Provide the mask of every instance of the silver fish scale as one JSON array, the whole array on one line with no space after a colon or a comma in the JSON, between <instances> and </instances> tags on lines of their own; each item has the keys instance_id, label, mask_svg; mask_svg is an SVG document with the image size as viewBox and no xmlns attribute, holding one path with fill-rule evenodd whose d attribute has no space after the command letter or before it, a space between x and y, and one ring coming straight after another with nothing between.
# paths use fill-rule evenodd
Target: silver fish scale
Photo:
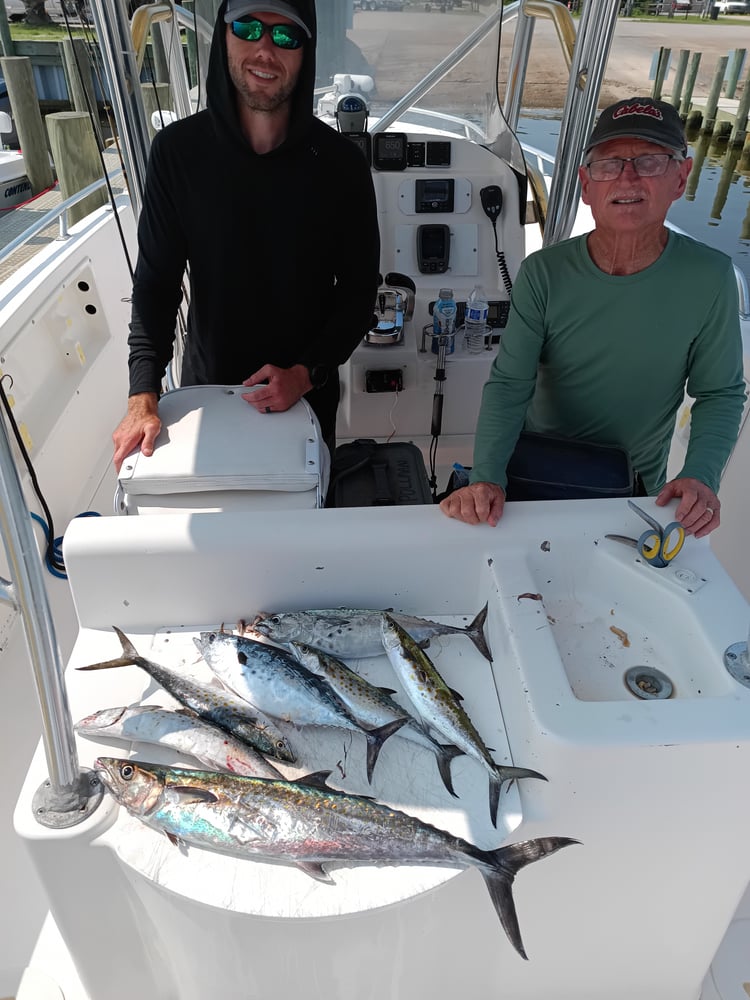
<instances>
[{"instance_id":1,"label":"silver fish scale","mask_svg":"<svg viewBox=\"0 0 750 1000\"><path fill-rule=\"evenodd\" d=\"M251 628L280 645L286 645L296 640L344 658L362 658L383 654L381 624L384 611L343 608L279 613L256 620ZM492 659L483 634L486 605L470 625L465 627L445 624L418 617L395 612L387 612L421 645L427 644L431 638L441 635L466 635L487 659Z\"/></svg>"},{"instance_id":2,"label":"silver fish scale","mask_svg":"<svg viewBox=\"0 0 750 1000\"><path fill-rule=\"evenodd\" d=\"M346 860L391 863L407 860L461 867L475 863L476 850L467 842L391 807L362 797L304 786L304 782L256 781L250 778L252 788L239 794L227 794L226 782L217 793L217 801L188 803L168 787L162 791L162 803L148 818L149 825L166 829L193 846L212 846L273 858L303 861ZM201 776L199 772L190 781L200 787L211 788L210 775Z\"/></svg>"},{"instance_id":3,"label":"silver fish scale","mask_svg":"<svg viewBox=\"0 0 750 1000\"><path fill-rule=\"evenodd\" d=\"M224 633L201 633L200 640L195 640L203 656L216 675L241 697L245 697L261 711L278 719L286 719L297 724L328 725L357 730L361 729L342 702L325 683L296 661L289 653L250 639Z\"/></svg>"},{"instance_id":4,"label":"silver fish scale","mask_svg":"<svg viewBox=\"0 0 750 1000\"><path fill-rule=\"evenodd\" d=\"M207 766L238 774L261 777L282 777L284 776L255 749L216 726L196 716L148 705L107 709L97 712L75 724L75 731L85 736L146 743L169 747L183 754L188 754Z\"/></svg>"},{"instance_id":5,"label":"silver fish scale","mask_svg":"<svg viewBox=\"0 0 750 1000\"><path fill-rule=\"evenodd\" d=\"M430 668L426 657L409 636L402 640L393 624L384 619L382 628L383 640L386 652L410 699L423 719L432 727L483 765L494 777L496 766L470 719L435 670Z\"/></svg>"}]
</instances>

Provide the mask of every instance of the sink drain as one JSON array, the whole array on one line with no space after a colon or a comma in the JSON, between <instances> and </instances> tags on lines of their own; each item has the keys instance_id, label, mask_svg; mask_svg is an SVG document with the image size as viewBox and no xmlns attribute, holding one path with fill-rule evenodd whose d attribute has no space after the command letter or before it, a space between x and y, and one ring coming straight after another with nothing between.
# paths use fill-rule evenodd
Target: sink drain
<instances>
[{"instance_id":1,"label":"sink drain","mask_svg":"<svg viewBox=\"0 0 750 1000\"><path fill-rule=\"evenodd\" d=\"M732 677L740 683L747 687L750 687L750 647L748 642L738 642L732 644L725 650L724 657L724 663L726 668Z\"/></svg>"},{"instance_id":2,"label":"sink drain","mask_svg":"<svg viewBox=\"0 0 750 1000\"><path fill-rule=\"evenodd\" d=\"M646 700L670 698L674 689L671 681L663 672L651 667L638 666L630 668L626 673L624 679L626 685L633 694L642 699Z\"/></svg>"}]
</instances>

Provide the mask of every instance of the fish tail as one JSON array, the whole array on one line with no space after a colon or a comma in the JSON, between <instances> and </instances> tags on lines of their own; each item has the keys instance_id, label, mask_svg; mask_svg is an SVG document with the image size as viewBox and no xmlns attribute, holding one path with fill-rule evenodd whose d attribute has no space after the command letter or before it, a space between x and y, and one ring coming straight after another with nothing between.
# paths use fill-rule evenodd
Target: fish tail
<instances>
[{"instance_id":1,"label":"fish tail","mask_svg":"<svg viewBox=\"0 0 750 1000\"><path fill-rule=\"evenodd\" d=\"M472 622L466 627L466 633L472 641L478 650L489 662L493 661L492 655L486 640L484 632L484 627L488 611L488 604L485 605L476 616Z\"/></svg>"},{"instance_id":2,"label":"fish tail","mask_svg":"<svg viewBox=\"0 0 750 1000\"><path fill-rule=\"evenodd\" d=\"M501 786L504 781L531 777L546 781L546 777L540 773L530 769L509 766L495 765L493 772L490 776L489 791L490 813L493 826L497 827L497 816Z\"/></svg>"},{"instance_id":3,"label":"fish tail","mask_svg":"<svg viewBox=\"0 0 750 1000\"><path fill-rule=\"evenodd\" d=\"M371 783L375 765L383 745L388 738L399 730L409 721L409 717L403 717L386 724L378 728L370 730L364 730L367 741L367 758L366 762L368 782Z\"/></svg>"},{"instance_id":4,"label":"fish tail","mask_svg":"<svg viewBox=\"0 0 750 1000\"><path fill-rule=\"evenodd\" d=\"M122 656L111 660L100 662L76 668L77 670L88 671L135 665L139 665L139 657L134 658L129 656Z\"/></svg>"},{"instance_id":5,"label":"fish tail","mask_svg":"<svg viewBox=\"0 0 750 1000\"><path fill-rule=\"evenodd\" d=\"M435 751L435 755L440 775L447 790L451 796L458 798L453 786L452 777L450 768L452 760L457 756L462 755L464 751L452 744L437 744Z\"/></svg>"},{"instance_id":6,"label":"fish tail","mask_svg":"<svg viewBox=\"0 0 750 1000\"><path fill-rule=\"evenodd\" d=\"M143 659L125 634L116 626L112 626L115 632L120 640L123 652L122 656L114 659L84 666L75 669L83 671L114 668L132 665L141 666L143 663Z\"/></svg>"},{"instance_id":7,"label":"fish tail","mask_svg":"<svg viewBox=\"0 0 750 1000\"><path fill-rule=\"evenodd\" d=\"M512 844L493 851L481 852L481 863L478 867L484 879L499 918L509 940L524 960L528 958L522 942L512 891L513 882L517 873L526 866L556 852L564 847L581 842L574 839L561 837L545 837Z\"/></svg>"}]
</instances>

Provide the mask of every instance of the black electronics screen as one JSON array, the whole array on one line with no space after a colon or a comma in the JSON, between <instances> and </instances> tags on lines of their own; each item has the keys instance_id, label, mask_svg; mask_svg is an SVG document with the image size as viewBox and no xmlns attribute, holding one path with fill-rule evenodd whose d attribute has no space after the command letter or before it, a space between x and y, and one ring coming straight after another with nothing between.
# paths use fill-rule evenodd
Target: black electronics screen
<instances>
[{"instance_id":1,"label":"black electronics screen","mask_svg":"<svg viewBox=\"0 0 750 1000\"><path fill-rule=\"evenodd\" d=\"M407 137L405 133L397 133L385 132L375 134L373 138L373 165L379 170L405 170L407 163Z\"/></svg>"},{"instance_id":2,"label":"black electronics screen","mask_svg":"<svg viewBox=\"0 0 750 1000\"><path fill-rule=\"evenodd\" d=\"M454 179L434 179L416 180L415 185L415 211L419 213L440 212L454 212Z\"/></svg>"},{"instance_id":3,"label":"black electronics screen","mask_svg":"<svg viewBox=\"0 0 750 1000\"><path fill-rule=\"evenodd\" d=\"M427 141L426 162L428 166L451 166L451 145L450 141Z\"/></svg>"},{"instance_id":4,"label":"black electronics screen","mask_svg":"<svg viewBox=\"0 0 750 1000\"><path fill-rule=\"evenodd\" d=\"M448 269L450 250L450 231L448 225L420 225L417 231L417 248L418 266L421 273L430 274L444 273Z\"/></svg>"},{"instance_id":5,"label":"black electronics screen","mask_svg":"<svg viewBox=\"0 0 750 1000\"><path fill-rule=\"evenodd\" d=\"M370 166L372 163L372 136L366 132L360 133L342 133L361 150L367 161Z\"/></svg>"}]
</instances>

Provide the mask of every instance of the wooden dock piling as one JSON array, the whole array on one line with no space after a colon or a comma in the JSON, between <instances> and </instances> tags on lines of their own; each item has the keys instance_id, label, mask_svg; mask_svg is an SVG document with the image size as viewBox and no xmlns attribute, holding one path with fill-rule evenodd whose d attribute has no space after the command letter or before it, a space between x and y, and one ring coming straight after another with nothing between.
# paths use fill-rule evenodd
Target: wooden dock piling
<instances>
[{"instance_id":1,"label":"wooden dock piling","mask_svg":"<svg viewBox=\"0 0 750 1000\"><path fill-rule=\"evenodd\" d=\"M660 100L662 95L662 90L671 56L671 48L660 47L655 76L652 97L656 100Z\"/></svg>"},{"instance_id":2,"label":"wooden dock piling","mask_svg":"<svg viewBox=\"0 0 750 1000\"><path fill-rule=\"evenodd\" d=\"M734 98L739 77L746 55L747 50L743 48L734 50L730 66L725 89L725 96L728 98Z\"/></svg>"},{"instance_id":3,"label":"wooden dock piling","mask_svg":"<svg viewBox=\"0 0 750 1000\"><path fill-rule=\"evenodd\" d=\"M69 111L50 114L45 117L53 158L58 167L60 191L64 200L105 175L102 161L88 112ZM79 221L87 215L107 202L107 191L99 189L69 210L68 218L71 225Z\"/></svg>"},{"instance_id":4,"label":"wooden dock piling","mask_svg":"<svg viewBox=\"0 0 750 1000\"><path fill-rule=\"evenodd\" d=\"M679 54L672 91L670 98L670 103L679 111L681 104L681 99L682 89L684 84L690 51L682 49Z\"/></svg>"},{"instance_id":5,"label":"wooden dock piling","mask_svg":"<svg viewBox=\"0 0 750 1000\"><path fill-rule=\"evenodd\" d=\"M732 146L743 146L747 137L747 129L748 117L750 114L750 70L749 68L744 81L742 95L739 100L734 126L729 141Z\"/></svg>"},{"instance_id":6,"label":"wooden dock piling","mask_svg":"<svg viewBox=\"0 0 750 1000\"><path fill-rule=\"evenodd\" d=\"M0 58L0 65L7 86L11 104L13 108L20 145L23 151L26 170L33 194L38 194L53 185L55 178L49 159L49 152L30 58L14 56Z\"/></svg>"},{"instance_id":7,"label":"wooden dock piling","mask_svg":"<svg viewBox=\"0 0 750 1000\"><path fill-rule=\"evenodd\" d=\"M690 113L693 92L702 56L702 52L696 52L692 55L686 81L685 89L680 108L680 115L683 121L686 121Z\"/></svg>"},{"instance_id":8,"label":"wooden dock piling","mask_svg":"<svg viewBox=\"0 0 750 1000\"><path fill-rule=\"evenodd\" d=\"M718 104L721 93L722 86L726 73L728 61L728 56L723 56L718 60L715 74L711 89L705 105L703 123L703 132L712 132L716 121Z\"/></svg>"},{"instance_id":9,"label":"wooden dock piling","mask_svg":"<svg viewBox=\"0 0 750 1000\"><path fill-rule=\"evenodd\" d=\"M103 142L99 120L88 45L83 38L68 38L61 41L63 61L69 98L73 110L89 113L92 117L95 134L99 148L103 148Z\"/></svg>"}]
</instances>

